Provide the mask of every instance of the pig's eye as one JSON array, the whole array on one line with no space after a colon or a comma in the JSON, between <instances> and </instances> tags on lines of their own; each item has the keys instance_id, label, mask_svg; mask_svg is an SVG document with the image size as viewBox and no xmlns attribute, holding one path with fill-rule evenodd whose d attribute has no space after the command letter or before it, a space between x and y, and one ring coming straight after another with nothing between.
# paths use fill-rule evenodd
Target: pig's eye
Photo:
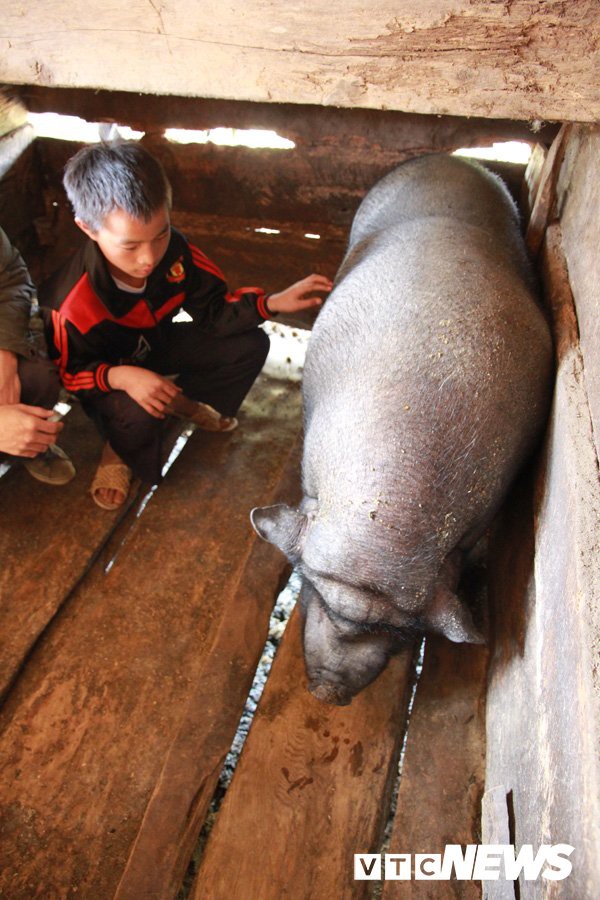
<instances>
[{"instance_id":1,"label":"pig's eye","mask_svg":"<svg viewBox=\"0 0 600 900\"><path fill-rule=\"evenodd\" d=\"M302 568L303 575L314 585L327 592L336 591L340 591L360 597L362 601L372 597L385 598L389 595L384 589L379 586L369 582L359 583L350 581L324 572L320 572L312 569L305 564Z\"/></svg>"},{"instance_id":2,"label":"pig's eye","mask_svg":"<svg viewBox=\"0 0 600 900\"><path fill-rule=\"evenodd\" d=\"M302 571L304 577L318 597L320 603L333 621L348 634L361 634L385 631L395 634L413 626L413 617L399 609L388 594L370 585L359 586L350 584L310 569L305 564Z\"/></svg>"},{"instance_id":3,"label":"pig's eye","mask_svg":"<svg viewBox=\"0 0 600 900\"><path fill-rule=\"evenodd\" d=\"M346 637L360 637L371 632L372 630L368 625L347 619L341 616L332 614L330 617L335 624L338 630Z\"/></svg>"},{"instance_id":4,"label":"pig's eye","mask_svg":"<svg viewBox=\"0 0 600 900\"><path fill-rule=\"evenodd\" d=\"M338 618L357 627L369 627L369 621L376 622L381 618L382 608L385 604L381 597L373 595L362 588L324 576L312 574L310 579L326 610Z\"/></svg>"}]
</instances>

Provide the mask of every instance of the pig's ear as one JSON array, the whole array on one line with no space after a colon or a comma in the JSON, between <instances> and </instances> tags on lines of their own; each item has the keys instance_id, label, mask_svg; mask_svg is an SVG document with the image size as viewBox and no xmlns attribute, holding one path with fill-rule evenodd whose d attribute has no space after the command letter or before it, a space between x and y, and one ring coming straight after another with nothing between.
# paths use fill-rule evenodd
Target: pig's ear
<instances>
[{"instance_id":1,"label":"pig's ear","mask_svg":"<svg viewBox=\"0 0 600 900\"><path fill-rule=\"evenodd\" d=\"M253 527L260 537L274 544L288 556L291 561L295 561L300 557L307 520L306 516L295 509L283 504L253 509L250 516Z\"/></svg>"},{"instance_id":2,"label":"pig's ear","mask_svg":"<svg viewBox=\"0 0 600 900\"><path fill-rule=\"evenodd\" d=\"M452 641L459 643L464 642L478 644L485 644L485 639L474 625L469 611L465 604L461 602L457 596L447 588L443 586L438 586L432 603L426 615L426 620L433 631L439 632Z\"/></svg>"}]
</instances>

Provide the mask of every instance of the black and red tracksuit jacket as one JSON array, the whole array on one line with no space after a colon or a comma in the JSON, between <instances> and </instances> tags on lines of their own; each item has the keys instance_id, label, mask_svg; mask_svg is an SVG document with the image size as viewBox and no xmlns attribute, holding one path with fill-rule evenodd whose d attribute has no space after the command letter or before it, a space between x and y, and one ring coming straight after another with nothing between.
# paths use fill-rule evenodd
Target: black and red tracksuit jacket
<instances>
[{"instance_id":1,"label":"black and red tracksuit jacket","mask_svg":"<svg viewBox=\"0 0 600 900\"><path fill-rule=\"evenodd\" d=\"M252 329L269 318L263 289L248 286L230 294L220 269L173 228L168 248L162 260L149 276L144 294L132 294L119 289L110 274L106 260L95 242L90 240L61 268L40 287L39 298L50 356L57 363L63 385L71 393L83 399L111 391L106 375L112 366L141 361L140 348L151 349L160 348L160 338L176 313L183 308L204 331L222 336Z\"/></svg>"}]
</instances>

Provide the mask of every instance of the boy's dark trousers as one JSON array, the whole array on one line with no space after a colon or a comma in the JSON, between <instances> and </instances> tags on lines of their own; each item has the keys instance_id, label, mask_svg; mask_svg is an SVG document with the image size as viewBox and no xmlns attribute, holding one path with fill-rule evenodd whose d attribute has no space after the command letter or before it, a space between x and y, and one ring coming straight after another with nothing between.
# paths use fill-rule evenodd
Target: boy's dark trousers
<instances>
[{"instance_id":1,"label":"boy's dark trousers","mask_svg":"<svg viewBox=\"0 0 600 900\"><path fill-rule=\"evenodd\" d=\"M269 349L269 337L259 328L224 337L217 337L202 331L191 322L171 323L160 345L153 348L140 366L163 375L177 375L175 381L189 398L209 404L224 416L234 416L263 366ZM83 402L84 409L94 420L114 451L143 481L154 484L160 481L162 464L161 442L164 430L164 421L151 416L124 391L114 391Z\"/></svg>"}]
</instances>

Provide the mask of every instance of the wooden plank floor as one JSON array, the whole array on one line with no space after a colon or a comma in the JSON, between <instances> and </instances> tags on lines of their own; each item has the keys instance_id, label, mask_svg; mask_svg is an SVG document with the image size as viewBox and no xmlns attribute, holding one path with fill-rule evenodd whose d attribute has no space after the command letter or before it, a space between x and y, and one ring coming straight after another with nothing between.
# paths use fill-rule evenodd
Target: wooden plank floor
<instances>
[{"instance_id":1,"label":"wooden plank floor","mask_svg":"<svg viewBox=\"0 0 600 900\"><path fill-rule=\"evenodd\" d=\"M78 409L69 414L64 443L76 462L79 477L62 491L39 486L21 470L0 482L3 521L2 614L6 632L0 663L7 692L0 717L0 895L16 900L34 897L98 900L172 900L177 896L237 725L266 636L270 610L288 566L282 556L252 534L247 515L252 505L294 500L298 490L301 420L299 387L261 377L245 403L239 430L227 436L195 433L141 514L139 497L124 514L98 511L86 494L100 442ZM393 660L386 672L346 708L328 707L307 692L297 612L286 631L238 767L201 860L191 900L218 900L235 895L251 900L371 897L372 883L353 881L353 853L379 851L389 811L414 669L411 652ZM445 843L477 843L484 740L485 651L430 639L411 719L396 817L388 852L441 852ZM476 883L387 883L382 897L478 897Z\"/></svg>"},{"instance_id":2,"label":"wooden plank floor","mask_svg":"<svg viewBox=\"0 0 600 900\"><path fill-rule=\"evenodd\" d=\"M252 505L276 502L282 489L289 500L292 480L297 485L297 442L301 422L299 387L262 379L255 385L244 406L238 431L226 436L195 433L140 517L127 517L81 580L95 544L106 539L107 516L83 496L86 484L61 494L61 521L54 520L56 497L32 492L22 472L0 490L8 493L3 525L22 527L24 512L18 497L28 496L56 530L54 547L70 541L83 528L87 541L72 552L72 579L56 580L54 605L43 614L51 619L12 686L0 714L0 895L12 898L51 897L111 898L119 888L122 896L169 898L177 893L225 755L228 750L266 637L270 609L287 563L254 536L247 515ZM37 605L35 587L54 563L49 550L33 580L29 569L13 571L19 584L3 584L3 599L19 586L21 603ZM62 607L59 595L80 584ZM69 560L61 555L57 565L68 572ZM14 624L15 635L28 617L24 614ZM8 551L17 556L20 545L7 543ZM32 641L30 635L20 640L22 649Z\"/></svg>"},{"instance_id":3,"label":"wooden plank floor","mask_svg":"<svg viewBox=\"0 0 600 900\"><path fill-rule=\"evenodd\" d=\"M100 436L77 403L68 416L68 424L60 443L70 455L77 469L76 478L64 487L49 486L36 481L20 467L10 472L0 481L0 598L0 698L5 693L35 642L87 569L126 511L100 514L87 493L101 450ZM136 500L134 492L128 507Z\"/></svg>"},{"instance_id":4,"label":"wooden plank floor","mask_svg":"<svg viewBox=\"0 0 600 900\"><path fill-rule=\"evenodd\" d=\"M380 852L406 713L412 670L410 654L395 659L381 677L343 709L319 704L307 691L297 618L291 620L282 643L237 769L202 858L191 900L223 900L236 895L248 900L320 900L325 897L352 900L372 896L373 882L353 880L353 854ZM407 749L391 838L385 853L442 853L446 844L479 843L479 815L484 773L484 720L487 650L477 647L452 645L444 639L430 638L408 730ZM382 898L472 899L482 896L479 882L384 882Z\"/></svg>"},{"instance_id":5,"label":"wooden plank floor","mask_svg":"<svg viewBox=\"0 0 600 900\"><path fill-rule=\"evenodd\" d=\"M485 702L488 656L488 648L476 645L453 644L440 636L427 637L422 675L419 680L409 726L396 814L388 850L390 854L442 853L447 844L481 844L480 815L485 773ZM475 900L481 896L481 883L476 881L390 881L385 882L381 900Z\"/></svg>"},{"instance_id":6,"label":"wooden plank floor","mask_svg":"<svg viewBox=\"0 0 600 900\"><path fill-rule=\"evenodd\" d=\"M353 853L375 851L384 828L397 766L409 698L413 665L411 651L394 659L383 674L347 707L334 707L320 703L308 691L301 646L299 620L296 610L285 632L238 767L204 854L192 896L194 900L225 900L234 896L249 900L276 900L283 897L307 900L364 896L369 884L353 880Z\"/></svg>"}]
</instances>

